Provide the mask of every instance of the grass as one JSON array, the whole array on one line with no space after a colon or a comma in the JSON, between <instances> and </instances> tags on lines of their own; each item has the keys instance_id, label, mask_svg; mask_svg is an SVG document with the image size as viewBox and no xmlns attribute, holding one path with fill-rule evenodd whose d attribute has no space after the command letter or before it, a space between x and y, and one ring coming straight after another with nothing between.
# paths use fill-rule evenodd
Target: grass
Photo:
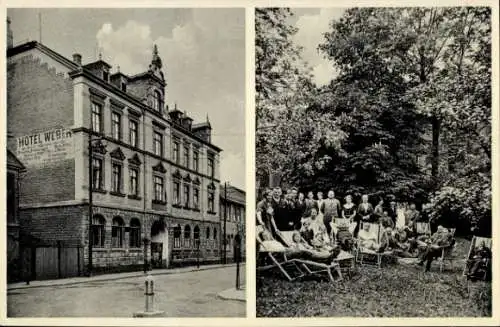
<instances>
[{"instance_id":1,"label":"grass","mask_svg":"<svg viewBox=\"0 0 500 327\"><path fill-rule=\"evenodd\" d=\"M405 317L491 317L491 284L482 282L474 283L469 294L467 290L466 281L462 274L464 259L468 251L470 242L464 239L458 239L455 251L456 260L453 269L447 264L443 273L439 273L439 264L434 262L430 272L424 273L423 268L415 265L401 264L396 263L379 269L371 266L357 266L357 273L352 279L338 283L332 283L325 279L312 279L289 282L276 273L257 274L257 317Z\"/></svg>"}]
</instances>

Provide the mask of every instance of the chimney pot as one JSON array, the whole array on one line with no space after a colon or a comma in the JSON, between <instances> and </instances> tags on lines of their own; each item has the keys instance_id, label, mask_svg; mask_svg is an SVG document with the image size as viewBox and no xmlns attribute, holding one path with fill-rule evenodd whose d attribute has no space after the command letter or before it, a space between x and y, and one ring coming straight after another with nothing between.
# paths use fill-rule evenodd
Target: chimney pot
<instances>
[{"instance_id":1,"label":"chimney pot","mask_svg":"<svg viewBox=\"0 0 500 327\"><path fill-rule=\"evenodd\" d=\"M80 54L76 53L74 54L73 55L73 63L74 61L77 65L81 66L82 62L82 56Z\"/></svg>"}]
</instances>

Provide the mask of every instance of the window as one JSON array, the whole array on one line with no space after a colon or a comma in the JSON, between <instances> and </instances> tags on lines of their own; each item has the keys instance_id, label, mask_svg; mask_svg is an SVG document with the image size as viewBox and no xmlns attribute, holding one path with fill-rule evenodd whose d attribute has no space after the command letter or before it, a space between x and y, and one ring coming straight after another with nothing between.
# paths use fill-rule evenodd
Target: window
<instances>
[{"instance_id":1,"label":"window","mask_svg":"<svg viewBox=\"0 0 500 327\"><path fill-rule=\"evenodd\" d=\"M197 173L199 170L199 152L195 150L193 152L193 168Z\"/></svg>"},{"instance_id":2,"label":"window","mask_svg":"<svg viewBox=\"0 0 500 327\"><path fill-rule=\"evenodd\" d=\"M195 244L198 247L200 244L200 228L197 226L196 225L193 231L193 236Z\"/></svg>"},{"instance_id":3,"label":"window","mask_svg":"<svg viewBox=\"0 0 500 327\"><path fill-rule=\"evenodd\" d=\"M186 225L184 229L184 247L190 247L191 245L191 232L190 225Z\"/></svg>"},{"instance_id":4,"label":"window","mask_svg":"<svg viewBox=\"0 0 500 327\"><path fill-rule=\"evenodd\" d=\"M122 82L121 85L121 90L124 92L126 92L126 84Z\"/></svg>"},{"instance_id":5,"label":"window","mask_svg":"<svg viewBox=\"0 0 500 327\"><path fill-rule=\"evenodd\" d=\"M174 239L174 248L180 248L181 246L181 227L180 225L176 225L178 226L174 227L173 233Z\"/></svg>"},{"instance_id":6,"label":"window","mask_svg":"<svg viewBox=\"0 0 500 327\"><path fill-rule=\"evenodd\" d=\"M154 131L154 154L159 156L163 156L163 135L159 132Z\"/></svg>"},{"instance_id":7,"label":"window","mask_svg":"<svg viewBox=\"0 0 500 327\"><path fill-rule=\"evenodd\" d=\"M173 161L178 164L179 162L179 143L178 141L174 141L173 144Z\"/></svg>"},{"instance_id":8,"label":"window","mask_svg":"<svg viewBox=\"0 0 500 327\"><path fill-rule=\"evenodd\" d=\"M193 208L195 209L199 209L199 190L198 188L194 188L193 191Z\"/></svg>"},{"instance_id":9,"label":"window","mask_svg":"<svg viewBox=\"0 0 500 327\"><path fill-rule=\"evenodd\" d=\"M164 183L163 178L158 176L154 176L154 183L155 197L155 201L158 201L163 202L164 200Z\"/></svg>"},{"instance_id":10,"label":"window","mask_svg":"<svg viewBox=\"0 0 500 327\"><path fill-rule=\"evenodd\" d=\"M122 168L121 164L116 163L112 163L112 192L119 193L121 192L122 176Z\"/></svg>"},{"instance_id":11,"label":"window","mask_svg":"<svg viewBox=\"0 0 500 327\"><path fill-rule=\"evenodd\" d=\"M208 160L208 173L210 177L214 177L214 162L213 158L209 157Z\"/></svg>"},{"instance_id":12,"label":"window","mask_svg":"<svg viewBox=\"0 0 500 327\"><path fill-rule=\"evenodd\" d=\"M184 150L183 154L184 158L183 159L183 163L185 167L189 168L189 146L184 146Z\"/></svg>"},{"instance_id":13,"label":"window","mask_svg":"<svg viewBox=\"0 0 500 327\"><path fill-rule=\"evenodd\" d=\"M132 248L139 248L141 243L141 229L139 220L137 218L133 218L130 222L129 237L129 247Z\"/></svg>"},{"instance_id":14,"label":"window","mask_svg":"<svg viewBox=\"0 0 500 327\"><path fill-rule=\"evenodd\" d=\"M206 238L207 240L210 239L210 227L207 227L206 232Z\"/></svg>"},{"instance_id":15,"label":"window","mask_svg":"<svg viewBox=\"0 0 500 327\"><path fill-rule=\"evenodd\" d=\"M174 200L173 200L175 205L180 205L181 201L180 196L180 183L178 181L174 181L173 186L174 184Z\"/></svg>"},{"instance_id":16,"label":"window","mask_svg":"<svg viewBox=\"0 0 500 327\"><path fill-rule=\"evenodd\" d=\"M215 212L214 211L214 191L213 189L209 187L208 190L208 211L211 213Z\"/></svg>"},{"instance_id":17,"label":"window","mask_svg":"<svg viewBox=\"0 0 500 327\"><path fill-rule=\"evenodd\" d=\"M184 206L185 208L189 208L190 196L190 186L188 184L184 184Z\"/></svg>"},{"instance_id":18,"label":"window","mask_svg":"<svg viewBox=\"0 0 500 327\"><path fill-rule=\"evenodd\" d=\"M105 230L104 228L105 224L105 220L102 216L98 215L97 215L93 217L92 222L92 246L95 247L100 247L98 248L104 247L105 235Z\"/></svg>"},{"instance_id":19,"label":"window","mask_svg":"<svg viewBox=\"0 0 500 327\"><path fill-rule=\"evenodd\" d=\"M214 226L213 237L214 238L212 239L217 240L217 230Z\"/></svg>"},{"instance_id":20,"label":"window","mask_svg":"<svg viewBox=\"0 0 500 327\"><path fill-rule=\"evenodd\" d=\"M112 115L112 137L117 140L121 140L121 115L115 112L113 112Z\"/></svg>"},{"instance_id":21,"label":"window","mask_svg":"<svg viewBox=\"0 0 500 327\"><path fill-rule=\"evenodd\" d=\"M129 179L129 194L132 195L137 196L139 195L138 182L138 170L134 168L130 168L129 173L130 174Z\"/></svg>"},{"instance_id":22,"label":"window","mask_svg":"<svg viewBox=\"0 0 500 327\"><path fill-rule=\"evenodd\" d=\"M134 147L137 147L138 141L138 125L137 121L131 120L129 122L129 144Z\"/></svg>"},{"instance_id":23,"label":"window","mask_svg":"<svg viewBox=\"0 0 500 327\"><path fill-rule=\"evenodd\" d=\"M123 246L124 232L124 226L123 219L120 217L114 217L112 223L112 248L122 248Z\"/></svg>"},{"instance_id":24,"label":"window","mask_svg":"<svg viewBox=\"0 0 500 327\"><path fill-rule=\"evenodd\" d=\"M153 109L159 112L161 112L162 108L162 97L161 93L157 90L154 91L153 100Z\"/></svg>"},{"instance_id":25,"label":"window","mask_svg":"<svg viewBox=\"0 0 500 327\"><path fill-rule=\"evenodd\" d=\"M103 71L103 80L106 82L110 81L109 80L109 73L107 71Z\"/></svg>"},{"instance_id":26,"label":"window","mask_svg":"<svg viewBox=\"0 0 500 327\"><path fill-rule=\"evenodd\" d=\"M92 168L92 185L93 189L97 189L102 190L103 188L103 170L102 159L98 158L93 158L92 163L93 167Z\"/></svg>"},{"instance_id":27,"label":"window","mask_svg":"<svg viewBox=\"0 0 500 327\"><path fill-rule=\"evenodd\" d=\"M92 130L99 133L102 132L102 105L94 102L92 102Z\"/></svg>"}]
</instances>

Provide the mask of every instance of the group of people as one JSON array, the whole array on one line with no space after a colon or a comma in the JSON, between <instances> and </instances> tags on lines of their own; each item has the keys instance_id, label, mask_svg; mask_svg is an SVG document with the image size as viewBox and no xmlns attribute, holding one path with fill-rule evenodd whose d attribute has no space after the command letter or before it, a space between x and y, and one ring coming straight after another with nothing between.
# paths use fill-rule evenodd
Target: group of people
<instances>
[{"instance_id":1,"label":"group of people","mask_svg":"<svg viewBox=\"0 0 500 327\"><path fill-rule=\"evenodd\" d=\"M361 247L379 252L390 250L403 257L420 257L419 265L426 263L426 271L430 269L432 261L441 254L441 248L454 244L453 233L440 225L432 236L424 235L418 235L416 224L427 219L418 211L414 202L404 206L398 205L394 199L390 200L387 208L382 198L374 207L369 201L369 195L362 195L360 204L356 205L351 195L346 195L344 204L336 198L334 190L329 190L325 199L322 192L317 192L315 197L313 191L307 192L307 197L295 188L289 188L284 195L281 188L277 187L265 191L262 199L257 205L257 224L262 226L269 236L277 240L282 240L281 231L294 231L294 246L303 251L314 251L330 258L342 250L349 251L353 248L355 238ZM381 229L379 235L371 233L370 228L371 223L378 223ZM349 222L343 225L331 224L334 220L339 218Z\"/></svg>"}]
</instances>

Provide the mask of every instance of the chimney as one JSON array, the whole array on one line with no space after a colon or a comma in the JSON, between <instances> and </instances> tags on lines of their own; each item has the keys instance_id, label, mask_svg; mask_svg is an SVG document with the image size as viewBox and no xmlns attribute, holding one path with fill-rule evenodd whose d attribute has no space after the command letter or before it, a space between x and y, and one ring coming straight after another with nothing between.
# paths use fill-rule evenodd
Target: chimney
<instances>
[{"instance_id":1,"label":"chimney","mask_svg":"<svg viewBox=\"0 0 500 327\"><path fill-rule=\"evenodd\" d=\"M74 54L73 55L73 62L74 62L79 66L83 65L82 64L82 58L81 54L76 53Z\"/></svg>"},{"instance_id":2,"label":"chimney","mask_svg":"<svg viewBox=\"0 0 500 327\"><path fill-rule=\"evenodd\" d=\"M9 49L13 47L13 35L10 24L11 22L10 18L8 16L7 19L7 49Z\"/></svg>"}]
</instances>

